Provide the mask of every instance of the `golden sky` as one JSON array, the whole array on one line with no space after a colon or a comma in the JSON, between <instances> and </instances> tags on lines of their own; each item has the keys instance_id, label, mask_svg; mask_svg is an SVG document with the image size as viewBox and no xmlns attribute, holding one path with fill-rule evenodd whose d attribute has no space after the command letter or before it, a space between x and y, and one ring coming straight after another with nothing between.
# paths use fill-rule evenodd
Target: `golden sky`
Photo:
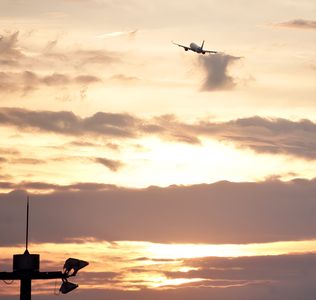
<instances>
[{"instance_id":1,"label":"golden sky","mask_svg":"<svg viewBox=\"0 0 316 300\"><path fill-rule=\"evenodd\" d=\"M89 268L82 272L81 288L68 297L80 299L109 299L238 299L295 299L304 291L304 299L315 299L315 236L316 125L316 3L312 0L223 1L67 0L46 1L32 0L0 0L0 263L4 271L11 271L11 254L23 252L26 193L31 195L31 242L35 253L41 253L42 267L58 268L69 255L90 261ZM204 39L206 49L218 51L215 55L200 55L175 46L172 41L188 46L192 41L200 45ZM19 291L16 283L9 288L1 283L0 300ZM36 285L37 294L48 295L44 281Z\"/></svg>"}]
</instances>

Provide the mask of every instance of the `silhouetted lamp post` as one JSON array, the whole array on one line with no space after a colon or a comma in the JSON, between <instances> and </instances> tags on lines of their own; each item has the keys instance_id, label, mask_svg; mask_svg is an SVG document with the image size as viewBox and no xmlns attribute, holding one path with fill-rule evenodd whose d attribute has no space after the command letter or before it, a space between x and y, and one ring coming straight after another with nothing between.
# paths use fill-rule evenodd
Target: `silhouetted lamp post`
<instances>
[{"instance_id":1,"label":"silhouetted lamp post","mask_svg":"<svg viewBox=\"0 0 316 300\"><path fill-rule=\"evenodd\" d=\"M30 254L28 250L28 238L29 204L29 199L27 196L27 209L26 232L26 251L22 254L17 254L13 255L13 272L0 272L0 280L20 280L20 300L31 300L31 284L32 280L36 280L61 279L62 283L60 289L59 289L61 293L65 294L73 290L79 286L68 281L68 278L76 275L79 270L87 266L89 263L85 261L80 260L73 258L69 258L66 260L62 271L44 272L40 272L40 254Z\"/></svg>"}]
</instances>

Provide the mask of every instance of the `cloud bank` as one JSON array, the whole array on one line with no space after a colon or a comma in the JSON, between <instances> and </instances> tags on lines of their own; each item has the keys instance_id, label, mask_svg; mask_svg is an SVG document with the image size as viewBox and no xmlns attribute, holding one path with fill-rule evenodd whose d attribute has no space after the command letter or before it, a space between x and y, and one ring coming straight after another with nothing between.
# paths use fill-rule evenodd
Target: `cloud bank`
<instances>
[{"instance_id":1,"label":"cloud bank","mask_svg":"<svg viewBox=\"0 0 316 300\"><path fill-rule=\"evenodd\" d=\"M162 242L203 243L253 243L294 240L315 239L316 220L314 214L316 207L316 180L295 180L290 182L270 181L258 183L235 183L225 182L188 186L173 186L166 188L129 189L103 185L92 184L63 187L43 185L43 188L56 188L56 192L43 195L32 195L32 240L40 242L48 241L55 242L62 242L68 239L92 237L98 240L114 241L118 240ZM24 236L25 193L19 191L0 195L0 233L2 245L10 245L23 242ZM42 183L33 183L38 186Z\"/></svg>"},{"instance_id":2,"label":"cloud bank","mask_svg":"<svg viewBox=\"0 0 316 300\"><path fill-rule=\"evenodd\" d=\"M124 272L133 272L131 268L120 272L102 271L97 272L81 271L75 280L79 283L81 288L66 296L70 299L113 299L122 300L139 299L146 300L150 299L159 300L167 299L184 300L189 300L193 299L202 300L214 299L225 300L245 299L274 300L284 299L291 300L303 299L308 300L313 300L316 293L315 283L316 277L315 271L316 259L316 254L304 254L300 255L266 256L256 257L224 258L208 257L183 261L183 266L195 266L198 270L186 272L163 272L163 265L158 264L150 265L147 274L158 274L162 272L170 279L188 279L201 278L200 281L172 286L165 286L159 289L146 288L146 271L139 269L133 271L142 276L137 280L124 282ZM54 300L57 296L50 292L54 289L46 283L42 284L34 282L36 292L45 293L40 295L33 295L34 299ZM134 290L126 290L113 288L130 282ZM0 295L0 299L16 299L5 295ZM49 265L56 266L56 262L49 261ZM109 288L112 284L113 289Z\"/></svg>"},{"instance_id":3,"label":"cloud bank","mask_svg":"<svg viewBox=\"0 0 316 300\"><path fill-rule=\"evenodd\" d=\"M225 122L200 121L193 123L187 123L180 121L173 115L167 115L144 119L125 113L114 113L98 112L91 116L85 117L80 117L69 111L34 111L17 108L0 108L0 126L8 126L17 128L23 131L37 131L71 136L112 137L114 144L116 139L134 139L143 136L156 136L169 141L193 144L200 144L204 138L208 138L235 145L239 148L250 149L258 153L286 155L307 160L316 160L316 124L306 119L295 121L279 118L264 118L257 116L246 118L242 118Z\"/></svg>"}]
</instances>

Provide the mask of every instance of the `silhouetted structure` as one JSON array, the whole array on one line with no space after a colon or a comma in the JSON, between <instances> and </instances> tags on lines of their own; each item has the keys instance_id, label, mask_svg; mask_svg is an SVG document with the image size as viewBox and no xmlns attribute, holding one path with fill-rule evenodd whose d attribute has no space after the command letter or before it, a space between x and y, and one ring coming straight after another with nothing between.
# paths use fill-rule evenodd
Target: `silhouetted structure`
<instances>
[{"instance_id":1,"label":"silhouetted structure","mask_svg":"<svg viewBox=\"0 0 316 300\"><path fill-rule=\"evenodd\" d=\"M20 280L20 300L31 300L31 284L32 280L39 280L56 279L60 278L62 280L62 284L59 290L61 293L65 294L73 290L79 286L68 281L68 278L76 275L78 271L88 265L88 262L80 260L74 258L70 258L66 260L63 268L63 272L59 271L47 272L40 272L40 254L30 254L28 250L28 234L29 212L29 197L27 197L27 209L26 232L26 251L22 254L17 254L13 255L13 272L0 272L0 280Z\"/></svg>"}]
</instances>

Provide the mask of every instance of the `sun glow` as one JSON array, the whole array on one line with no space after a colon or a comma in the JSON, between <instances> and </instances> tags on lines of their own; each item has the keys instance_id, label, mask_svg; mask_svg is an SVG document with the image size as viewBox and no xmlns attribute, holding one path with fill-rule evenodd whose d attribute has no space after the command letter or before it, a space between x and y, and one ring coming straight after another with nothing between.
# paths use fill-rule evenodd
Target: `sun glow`
<instances>
[{"instance_id":1,"label":"sun glow","mask_svg":"<svg viewBox=\"0 0 316 300\"><path fill-rule=\"evenodd\" d=\"M161 288L163 287L170 288L170 286L174 286L181 285L189 283L197 282L205 280L202 278L190 278L192 279L185 278L181 278L171 279L164 276L155 276L157 277L153 277L153 278L149 286L149 287L156 288Z\"/></svg>"},{"instance_id":2,"label":"sun glow","mask_svg":"<svg viewBox=\"0 0 316 300\"><path fill-rule=\"evenodd\" d=\"M162 244L146 242L125 241L111 242L99 242L88 238L86 242L77 240L77 243L54 244L50 243L38 244L31 244L29 248L31 253L41 253L41 270L61 270L64 262L69 256L77 257L90 262L89 266L81 272L83 277L82 282L77 282L85 289L91 288L125 290L137 290L145 288L158 289L166 289L183 285L185 286L207 280L210 278L201 278L201 274L195 277L194 272L200 269L191 264L190 260L214 257L231 258L235 257L282 255L315 252L316 246L316 240L304 241L295 241L255 244L227 244L221 245L199 244ZM13 268L9 264L13 254L24 252L22 244L21 247L0 247L1 271L9 271ZM12 288L12 294L16 289L16 284ZM229 281L227 285L233 284ZM89 271L89 275L84 274ZM227 287L225 282L223 287Z\"/></svg>"}]
</instances>

